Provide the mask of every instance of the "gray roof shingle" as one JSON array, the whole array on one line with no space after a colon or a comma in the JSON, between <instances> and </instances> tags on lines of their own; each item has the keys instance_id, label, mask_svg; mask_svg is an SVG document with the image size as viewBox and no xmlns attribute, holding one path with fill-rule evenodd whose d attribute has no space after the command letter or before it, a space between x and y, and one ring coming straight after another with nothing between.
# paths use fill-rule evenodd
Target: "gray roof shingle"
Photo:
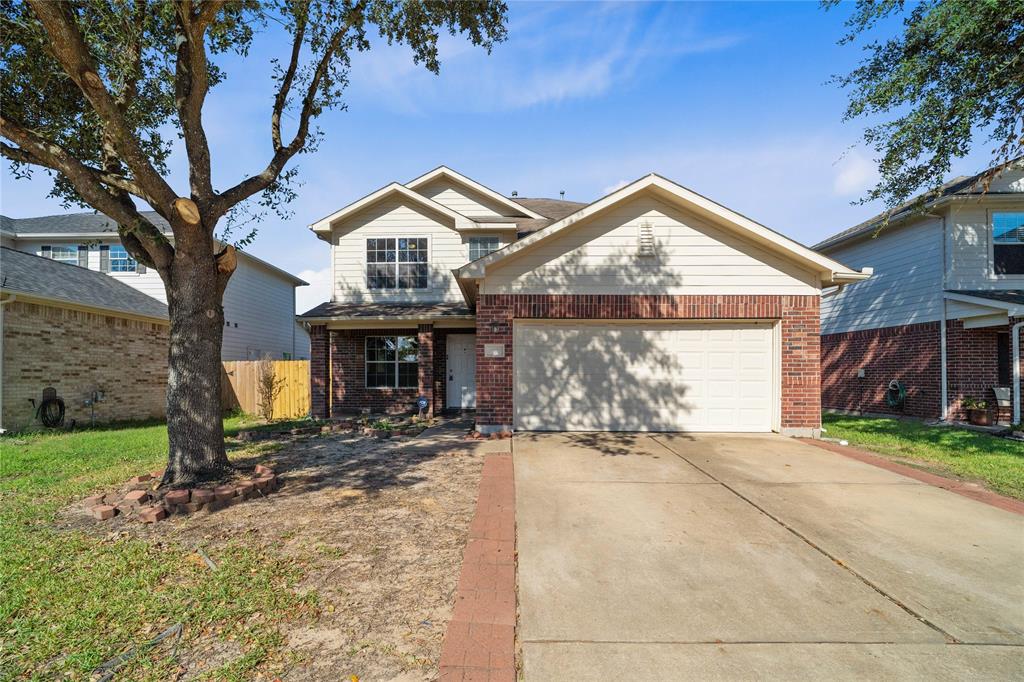
<instances>
[{"instance_id":1,"label":"gray roof shingle","mask_svg":"<svg viewBox=\"0 0 1024 682\"><path fill-rule=\"evenodd\" d=\"M298 318L325 318L329 317L344 318L410 317L435 318L470 316L474 314L466 305L459 303L372 303L343 303L325 302L302 314Z\"/></svg>"},{"instance_id":2,"label":"gray roof shingle","mask_svg":"<svg viewBox=\"0 0 1024 682\"><path fill-rule=\"evenodd\" d=\"M952 293L980 298L1018 305L1024 305L1024 290L947 290L948 293Z\"/></svg>"},{"instance_id":3,"label":"gray roof shingle","mask_svg":"<svg viewBox=\"0 0 1024 682\"><path fill-rule=\"evenodd\" d=\"M168 319L168 310L165 304L103 273L8 248L2 247L0 251L0 288L6 292L17 293L53 300L141 316Z\"/></svg>"},{"instance_id":4,"label":"gray roof shingle","mask_svg":"<svg viewBox=\"0 0 1024 682\"><path fill-rule=\"evenodd\" d=\"M102 213L90 212L83 212L24 218L5 218L11 223L10 230L20 235L31 234L75 235L84 234L104 233L108 232L115 236L117 235L117 222ZM156 211L143 211L139 213L168 235L171 231L170 225Z\"/></svg>"}]
</instances>

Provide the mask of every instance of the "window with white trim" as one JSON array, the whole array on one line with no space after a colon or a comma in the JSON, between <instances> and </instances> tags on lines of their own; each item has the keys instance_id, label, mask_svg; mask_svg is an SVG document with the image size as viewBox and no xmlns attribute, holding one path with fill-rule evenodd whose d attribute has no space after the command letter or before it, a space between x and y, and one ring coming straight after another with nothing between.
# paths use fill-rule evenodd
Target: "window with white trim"
<instances>
[{"instance_id":1,"label":"window with white trim","mask_svg":"<svg viewBox=\"0 0 1024 682\"><path fill-rule=\"evenodd\" d=\"M992 212L993 248L993 270L995 275L1024 275L1024 211L1013 211L1011 212Z\"/></svg>"},{"instance_id":2,"label":"window with white trim","mask_svg":"<svg viewBox=\"0 0 1024 682\"><path fill-rule=\"evenodd\" d=\"M111 245L109 251L109 264L111 272L137 272L137 262L129 255L124 246L118 244L116 245Z\"/></svg>"},{"instance_id":3,"label":"window with white trim","mask_svg":"<svg viewBox=\"0 0 1024 682\"><path fill-rule=\"evenodd\" d=\"M79 265L79 247L76 245L54 245L50 247L50 259L74 265Z\"/></svg>"},{"instance_id":4,"label":"window with white trim","mask_svg":"<svg viewBox=\"0 0 1024 682\"><path fill-rule=\"evenodd\" d=\"M368 336L365 340L365 383L367 388L418 388L418 340L416 336Z\"/></svg>"},{"instance_id":5,"label":"window with white trim","mask_svg":"<svg viewBox=\"0 0 1024 682\"><path fill-rule=\"evenodd\" d=\"M367 285L369 289L424 289L428 287L429 271L427 238L388 237L366 239L366 263Z\"/></svg>"},{"instance_id":6,"label":"window with white trim","mask_svg":"<svg viewBox=\"0 0 1024 682\"><path fill-rule=\"evenodd\" d=\"M468 241L469 247L469 260L473 261L483 257L497 250L500 246L500 242L498 236L479 236L477 237L470 237Z\"/></svg>"}]
</instances>

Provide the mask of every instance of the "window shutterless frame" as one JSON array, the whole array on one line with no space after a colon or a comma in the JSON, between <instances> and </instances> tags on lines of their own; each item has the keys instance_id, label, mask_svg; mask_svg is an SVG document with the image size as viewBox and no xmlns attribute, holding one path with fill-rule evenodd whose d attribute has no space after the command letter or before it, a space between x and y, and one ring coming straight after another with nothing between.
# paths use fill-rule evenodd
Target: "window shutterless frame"
<instances>
[{"instance_id":1,"label":"window shutterless frame","mask_svg":"<svg viewBox=\"0 0 1024 682\"><path fill-rule=\"evenodd\" d=\"M428 235L417 236L390 236L368 237L364 240L364 282L367 290L386 292L422 291L431 289L431 241Z\"/></svg>"},{"instance_id":2,"label":"window shutterless frame","mask_svg":"<svg viewBox=\"0 0 1024 682\"><path fill-rule=\"evenodd\" d=\"M1001 279L1024 279L1024 206L1001 209L991 209L987 211L987 225L989 268L989 277ZM1014 267L1017 272L1005 272L1006 267ZM1015 229L1012 223L1017 223Z\"/></svg>"},{"instance_id":3,"label":"window shutterless frame","mask_svg":"<svg viewBox=\"0 0 1024 682\"><path fill-rule=\"evenodd\" d=\"M366 336L364 342L364 387L374 389L418 388L419 347L417 337L413 335L398 335L396 336Z\"/></svg>"}]
</instances>

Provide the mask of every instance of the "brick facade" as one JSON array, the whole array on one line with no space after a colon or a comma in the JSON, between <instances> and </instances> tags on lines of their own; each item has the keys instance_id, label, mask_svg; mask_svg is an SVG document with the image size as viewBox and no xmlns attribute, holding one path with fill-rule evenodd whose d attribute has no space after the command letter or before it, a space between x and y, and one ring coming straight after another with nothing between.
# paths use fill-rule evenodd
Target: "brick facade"
<instances>
[{"instance_id":1,"label":"brick facade","mask_svg":"<svg viewBox=\"0 0 1024 682\"><path fill-rule=\"evenodd\" d=\"M375 413L395 414L416 411L416 399L421 395L428 397L432 412L444 410L446 403L446 353L447 335L453 333L474 333L474 329L434 328L430 323L404 329L328 329L324 326L311 326L311 404L313 416L320 418L357 414L367 409ZM365 383L365 337L381 335L415 335L419 342L418 388L366 388Z\"/></svg>"},{"instance_id":2,"label":"brick facade","mask_svg":"<svg viewBox=\"0 0 1024 682\"><path fill-rule=\"evenodd\" d=\"M941 417L941 377L940 322L848 332L823 336L821 351L822 405L826 408L873 413L896 414L933 419ZM947 320L947 391L950 419L961 420L967 418L961 402L967 397L987 400L991 405L993 399L992 386L998 386L997 345L999 334L1010 332L1013 326L976 329L965 329L961 320ZM907 393L903 409L889 407L885 400L887 386L894 379L904 383ZM858 369L864 369L864 378L857 377Z\"/></svg>"},{"instance_id":3,"label":"brick facade","mask_svg":"<svg viewBox=\"0 0 1024 682\"><path fill-rule=\"evenodd\" d=\"M92 411L83 402L96 390L102 391L106 398L95 405L96 421L162 418L165 413L167 376L168 325L45 305L13 301L3 306L3 361L2 390L3 428L17 431L37 425L32 399L38 405L44 388L52 386L66 405L65 424L74 420L80 425L88 425Z\"/></svg>"},{"instance_id":4,"label":"brick facade","mask_svg":"<svg viewBox=\"0 0 1024 682\"><path fill-rule=\"evenodd\" d=\"M782 321L782 386L781 427L788 430L818 429L820 425L819 344L819 296L767 295L729 296L584 295L481 295L477 307L477 425L486 429L510 426L513 422L512 323L514 319L647 319L656 320L777 319ZM505 345L504 358L488 358L484 356L484 344L497 343Z\"/></svg>"}]
</instances>

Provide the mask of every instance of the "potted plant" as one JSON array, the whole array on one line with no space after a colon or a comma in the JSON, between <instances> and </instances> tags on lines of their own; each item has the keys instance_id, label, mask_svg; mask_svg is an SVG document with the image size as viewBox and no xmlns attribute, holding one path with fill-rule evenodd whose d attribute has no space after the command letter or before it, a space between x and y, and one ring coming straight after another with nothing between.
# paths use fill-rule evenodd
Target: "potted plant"
<instances>
[{"instance_id":1,"label":"potted plant","mask_svg":"<svg viewBox=\"0 0 1024 682\"><path fill-rule=\"evenodd\" d=\"M988 409L988 402L968 397L963 400L964 407L967 411L968 415L968 422L974 425L987 426L992 425L992 416Z\"/></svg>"}]
</instances>

